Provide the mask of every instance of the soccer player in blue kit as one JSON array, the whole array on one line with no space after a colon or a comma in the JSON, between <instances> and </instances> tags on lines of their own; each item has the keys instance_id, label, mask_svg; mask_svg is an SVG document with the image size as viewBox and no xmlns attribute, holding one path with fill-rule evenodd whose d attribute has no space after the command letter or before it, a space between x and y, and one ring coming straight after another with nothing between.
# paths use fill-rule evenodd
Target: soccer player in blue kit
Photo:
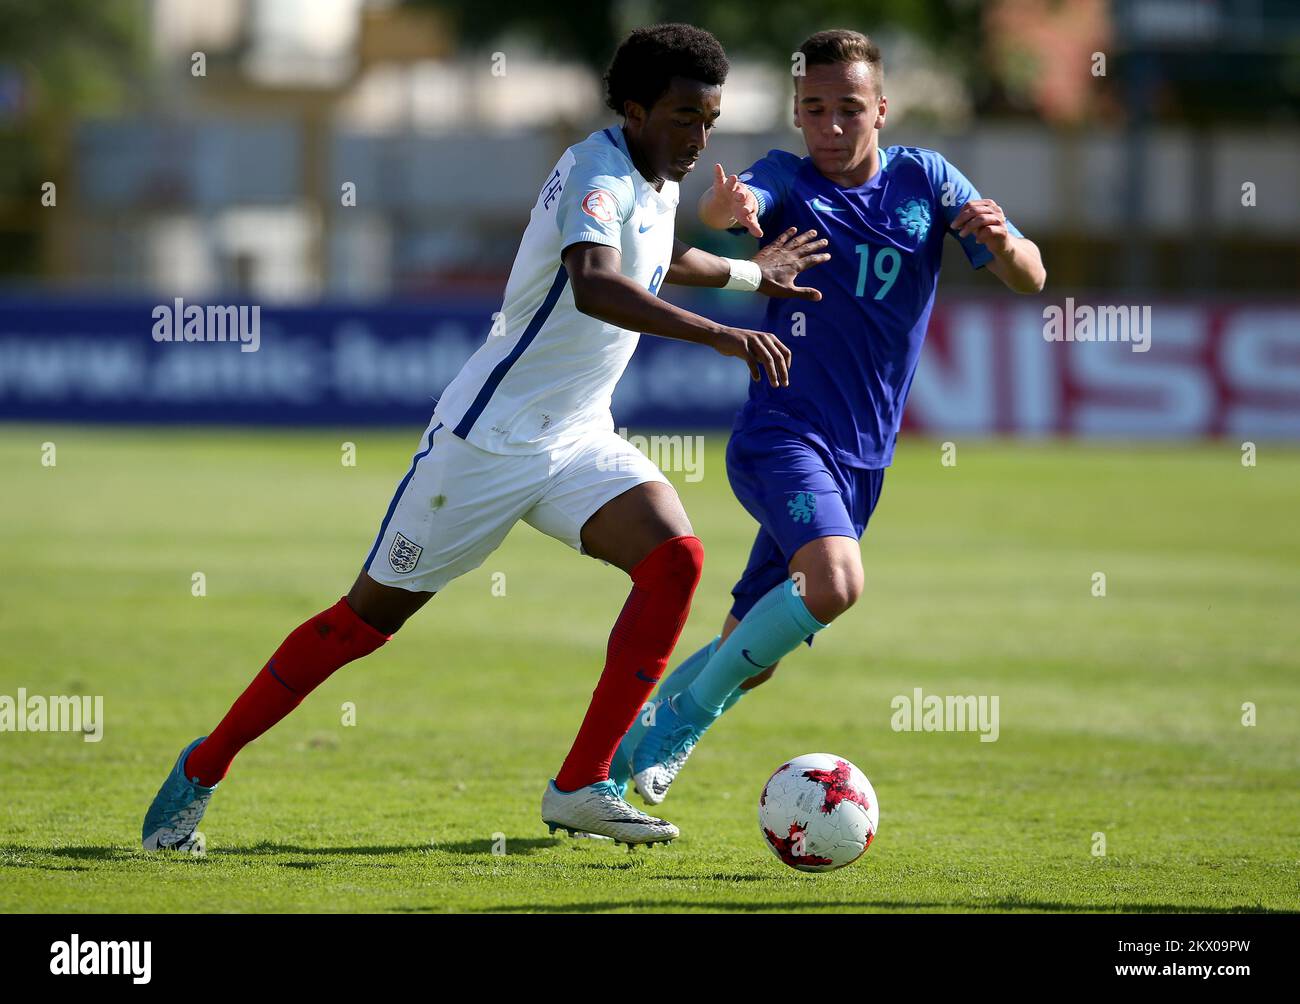
<instances>
[{"instance_id":1,"label":"soccer player in blue kit","mask_svg":"<svg viewBox=\"0 0 1300 1004\"><path fill-rule=\"evenodd\" d=\"M850 30L830 30L812 35L801 47L805 73L795 79L794 120L808 146L807 158L776 149L737 177L716 166L714 185L699 201L701 221L717 229L743 228L764 242L792 225L829 237L831 258L807 282L823 293L820 302L769 300L764 329L788 340L794 352L789 386L750 385L748 401L736 418L726 456L730 486L760 527L721 635L683 662L658 688L653 714L642 715L619 747L610 777L625 785L630 778L646 802L659 804L705 730L746 692L771 677L780 659L854 605L864 587L859 540L878 501L934 301L945 233L955 235L973 268L986 267L1014 292L1038 293L1046 280L1040 253L992 200L982 198L963 174L933 150L877 144L886 117L881 52L868 37Z\"/></svg>"}]
</instances>

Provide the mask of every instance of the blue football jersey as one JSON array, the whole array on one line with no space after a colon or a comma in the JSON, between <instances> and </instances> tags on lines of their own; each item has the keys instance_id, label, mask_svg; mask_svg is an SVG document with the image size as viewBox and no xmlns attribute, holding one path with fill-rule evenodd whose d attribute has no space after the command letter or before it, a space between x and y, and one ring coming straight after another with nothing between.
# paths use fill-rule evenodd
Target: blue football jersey
<instances>
[{"instance_id":1,"label":"blue football jersey","mask_svg":"<svg viewBox=\"0 0 1300 1004\"><path fill-rule=\"evenodd\" d=\"M791 347L793 359L789 388L773 388L765 381L749 383L749 400L737 421L738 426L761 416L791 425L829 451L841 463L872 469L889 466L935 297L944 237L962 206L980 195L964 175L933 150L893 145L880 151L880 170L859 188L841 188L821 174L810 159L775 149L740 175L758 199L764 244L792 226L828 237L831 260L799 275L798 283L821 290L822 300L769 299L764 326ZM972 267L983 267L993 256L971 236L959 240ZM1008 220L1008 230L1017 237L1020 233Z\"/></svg>"}]
</instances>

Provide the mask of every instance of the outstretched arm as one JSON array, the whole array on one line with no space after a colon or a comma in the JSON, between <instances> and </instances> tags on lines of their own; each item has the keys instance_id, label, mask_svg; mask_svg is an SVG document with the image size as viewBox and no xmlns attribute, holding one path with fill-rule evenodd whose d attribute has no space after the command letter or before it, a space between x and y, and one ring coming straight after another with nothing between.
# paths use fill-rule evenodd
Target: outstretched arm
<instances>
[{"instance_id":1,"label":"outstretched arm","mask_svg":"<svg viewBox=\"0 0 1300 1004\"><path fill-rule=\"evenodd\" d=\"M1005 215L1000 206L990 199L976 199L967 203L953 220L951 227L960 238L974 234L977 243L987 248L994 256L987 266L1008 288L1017 293L1038 293L1045 287L1046 273L1039 248L1029 239L1012 235L1007 228Z\"/></svg>"},{"instance_id":2,"label":"outstretched arm","mask_svg":"<svg viewBox=\"0 0 1300 1004\"><path fill-rule=\"evenodd\" d=\"M790 350L771 333L729 327L666 302L621 272L621 254L617 248L592 242L578 242L564 249L562 259L572 285L575 305L580 312L625 329L706 345L722 354L744 359L754 380L759 380L765 370L772 387L787 386Z\"/></svg>"},{"instance_id":3,"label":"outstretched arm","mask_svg":"<svg viewBox=\"0 0 1300 1004\"><path fill-rule=\"evenodd\" d=\"M815 240L816 231L810 230L796 236L798 229L792 227L761 249L750 259L757 268L760 281L756 291L768 296L783 298L799 298L817 301L822 296L815 288L795 285L795 278L806 269L829 260L831 255L823 252L829 242L825 239ZM733 273L733 260L717 256L675 239L673 254L666 281L678 285L712 287L725 287Z\"/></svg>"},{"instance_id":4,"label":"outstretched arm","mask_svg":"<svg viewBox=\"0 0 1300 1004\"><path fill-rule=\"evenodd\" d=\"M665 281L676 285L721 288L727 284L731 273L729 260L694 247L675 237L671 263Z\"/></svg>"}]
</instances>

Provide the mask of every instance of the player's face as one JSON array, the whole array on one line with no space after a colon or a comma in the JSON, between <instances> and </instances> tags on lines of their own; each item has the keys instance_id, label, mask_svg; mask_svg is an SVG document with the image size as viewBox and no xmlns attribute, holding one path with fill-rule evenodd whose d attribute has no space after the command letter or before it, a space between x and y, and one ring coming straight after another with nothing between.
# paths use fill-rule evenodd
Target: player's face
<instances>
[{"instance_id":1,"label":"player's face","mask_svg":"<svg viewBox=\"0 0 1300 1004\"><path fill-rule=\"evenodd\" d=\"M648 111L633 102L628 103L627 125L628 133L646 162L644 166L654 173L655 177L679 182L693 169L700 154L706 147L708 135L720 113L721 87L674 76L667 90Z\"/></svg>"},{"instance_id":2,"label":"player's face","mask_svg":"<svg viewBox=\"0 0 1300 1004\"><path fill-rule=\"evenodd\" d=\"M810 66L803 77L796 80L794 123L803 133L809 154L818 170L831 177L851 174L868 160L876 141L876 131L885 124L886 99L876 94L867 63L860 62Z\"/></svg>"}]
</instances>

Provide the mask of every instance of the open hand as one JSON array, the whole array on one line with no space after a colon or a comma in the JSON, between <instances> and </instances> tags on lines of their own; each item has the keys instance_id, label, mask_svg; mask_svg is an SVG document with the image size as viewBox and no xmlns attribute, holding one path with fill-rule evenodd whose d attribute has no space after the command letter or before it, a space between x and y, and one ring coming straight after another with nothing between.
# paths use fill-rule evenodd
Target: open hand
<instances>
[{"instance_id":1,"label":"open hand","mask_svg":"<svg viewBox=\"0 0 1300 1004\"><path fill-rule=\"evenodd\" d=\"M814 240L818 232L810 230L796 236L797 228L791 227L755 254L752 260L760 266L763 278L758 292L769 296L783 298L798 298L816 301L821 299L820 290L794 285L794 279L800 272L829 260L831 255L822 251L828 244L828 239Z\"/></svg>"},{"instance_id":2,"label":"open hand","mask_svg":"<svg viewBox=\"0 0 1300 1004\"><path fill-rule=\"evenodd\" d=\"M713 187L713 201L715 206L730 206L732 217L738 225L744 226L753 237L760 238L764 235L758 221L758 203L756 197L750 189L740 181L737 175L727 176L721 164L715 164Z\"/></svg>"},{"instance_id":3,"label":"open hand","mask_svg":"<svg viewBox=\"0 0 1300 1004\"><path fill-rule=\"evenodd\" d=\"M760 381L765 371L772 387L788 387L791 350L774 335L767 332L735 328L722 328L712 345L720 354L738 357L746 361L753 380Z\"/></svg>"}]
</instances>

